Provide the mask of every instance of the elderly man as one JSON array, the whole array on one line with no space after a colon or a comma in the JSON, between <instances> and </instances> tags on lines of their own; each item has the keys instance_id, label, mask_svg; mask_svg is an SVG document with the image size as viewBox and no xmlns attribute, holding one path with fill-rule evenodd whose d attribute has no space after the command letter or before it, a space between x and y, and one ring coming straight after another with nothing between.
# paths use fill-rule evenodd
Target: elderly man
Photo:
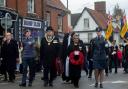
<instances>
[{"instance_id":1,"label":"elderly man","mask_svg":"<svg viewBox=\"0 0 128 89\"><path fill-rule=\"evenodd\" d=\"M53 81L56 76L56 59L58 56L59 47L58 43L59 43L57 38L55 36L53 30L53 29L51 26L47 28L45 36L41 41L40 56L40 58L42 62L44 69L44 85L45 87L48 86L49 83L49 86L53 86ZM50 78L49 76L50 73Z\"/></svg>"},{"instance_id":2,"label":"elderly man","mask_svg":"<svg viewBox=\"0 0 128 89\"><path fill-rule=\"evenodd\" d=\"M14 82L15 78L15 75L16 63L19 56L18 46L17 42L13 39L12 38L12 34L8 32L8 33L5 34L5 37L6 39L3 44L1 50L1 57L3 58L4 64L5 67L9 75L9 82Z\"/></svg>"}]
</instances>

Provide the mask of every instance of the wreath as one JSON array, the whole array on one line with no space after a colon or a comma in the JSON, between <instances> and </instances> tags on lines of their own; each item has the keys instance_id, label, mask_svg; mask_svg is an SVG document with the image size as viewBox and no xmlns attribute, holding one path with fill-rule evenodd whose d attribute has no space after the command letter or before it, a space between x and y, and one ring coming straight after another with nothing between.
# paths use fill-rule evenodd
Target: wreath
<instances>
[{"instance_id":1,"label":"wreath","mask_svg":"<svg viewBox=\"0 0 128 89\"><path fill-rule=\"evenodd\" d=\"M78 57L79 55L79 59L77 60L74 59L75 54L73 53L76 51L72 51L74 52L71 52L69 56L69 61L70 59L71 64L75 65L79 65L83 64L84 60L84 56L82 52L78 51L79 53Z\"/></svg>"}]
</instances>

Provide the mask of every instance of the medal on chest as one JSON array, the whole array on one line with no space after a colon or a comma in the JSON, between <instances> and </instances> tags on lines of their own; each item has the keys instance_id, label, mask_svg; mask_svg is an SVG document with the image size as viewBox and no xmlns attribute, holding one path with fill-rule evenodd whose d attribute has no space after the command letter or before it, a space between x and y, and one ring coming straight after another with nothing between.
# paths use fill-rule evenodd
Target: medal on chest
<instances>
[{"instance_id":1,"label":"medal on chest","mask_svg":"<svg viewBox=\"0 0 128 89\"><path fill-rule=\"evenodd\" d=\"M45 37L48 44L49 45L51 45L52 40L53 42L54 36L50 38L49 39L46 35Z\"/></svg>"},{"instance_id":2,"label":"medal on chest","mask_svg":"<svg viewBox=\"0 0 128 89\"><path fill-rule=\"evenodd\" d=\"M48 46L49 45L52 43L48 42Z\"/></svg>"}]
</instances>

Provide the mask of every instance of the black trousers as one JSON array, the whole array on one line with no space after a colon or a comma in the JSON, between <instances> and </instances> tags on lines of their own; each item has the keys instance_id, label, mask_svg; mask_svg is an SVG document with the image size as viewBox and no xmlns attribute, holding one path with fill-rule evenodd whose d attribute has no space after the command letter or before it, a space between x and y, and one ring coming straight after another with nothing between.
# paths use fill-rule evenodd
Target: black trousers
<instances>
[{"instance_id":1,"label":"black trousers","mask_svg":"<svg viewBox=\"0 0 128 89\"><path fill-rule=\"evenodd\" d=\"M93 67L93 61L89 60L89 77L92 77Z\"/></svg>"},{"instance_id":2,"label":"black trousers","mask_svg":"<svg viewBox=\"0 0 128 89\"><path fill-rule=\"evenodd\" d=\"M15 80L15 69L9 69L8 67L7 71L9 76L9 80L11 81Z\"/></svg>"},{"instance_id":3,"label":"black trousers","mask_svg":"<svg viewBox=\"0 0 128 89\"><path fill-rule=\"evenodd\" d=\"M57 72L55 68L56 67L54 67L50 65L46 64L45 66L44 64L44 73L43 71L44 75L44 81L46 82L50 82L51 84L56 77ZM50 73L50 77L49 75Z\"/></svg>"},{"instance_id":4,"label":"black trousers","mask_svg":"<svg viewBox=\"0 0 128 89\"><path fill-rule=\"evenodd\" d=\"M78 77L74 77L72 80L72 81L74 85L75 86L79 86L79 83L78 85L80 78Z\"/></svg>"},{"instance_id":5,"label":"black trousers","mask_svg":"<svg viewBox=\"0 0 128 89\"><path fill-rule=\"evenodd\" d=\"M109 70L111 74L113 66L112 63L114 63L115 73L117 73L118 63L118 59L115 57L114 57L110 59L109 64Z\"/></svg>"}]
</instances>

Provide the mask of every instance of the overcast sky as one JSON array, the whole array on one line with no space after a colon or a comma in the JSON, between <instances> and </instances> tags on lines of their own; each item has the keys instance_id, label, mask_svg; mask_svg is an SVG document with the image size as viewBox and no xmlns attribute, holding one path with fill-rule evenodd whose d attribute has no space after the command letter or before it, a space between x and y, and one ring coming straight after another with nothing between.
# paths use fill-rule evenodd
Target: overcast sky
<instances>
[{"instance_id":1,"label":"overcast sky","mask_svg":"<svg viewBox=\"0 0 128 89\"><path fill-rule=\"evenodd\" d=\"M108 11L110 11L112 15L112 13L113 9L116 4L118 3L121 9L125 9L127 16L128 18L128 0L68 0L69 2L69 9L70 9L72 13L77 13L82 11L84 7L88 7L89 8L94 9L94 2L99 1L106 1L106 6L107 10L106 10L108 14ZM67 0L60 0L65 4L63 5L67 6Z\"/></svg>"}]
</instances>

